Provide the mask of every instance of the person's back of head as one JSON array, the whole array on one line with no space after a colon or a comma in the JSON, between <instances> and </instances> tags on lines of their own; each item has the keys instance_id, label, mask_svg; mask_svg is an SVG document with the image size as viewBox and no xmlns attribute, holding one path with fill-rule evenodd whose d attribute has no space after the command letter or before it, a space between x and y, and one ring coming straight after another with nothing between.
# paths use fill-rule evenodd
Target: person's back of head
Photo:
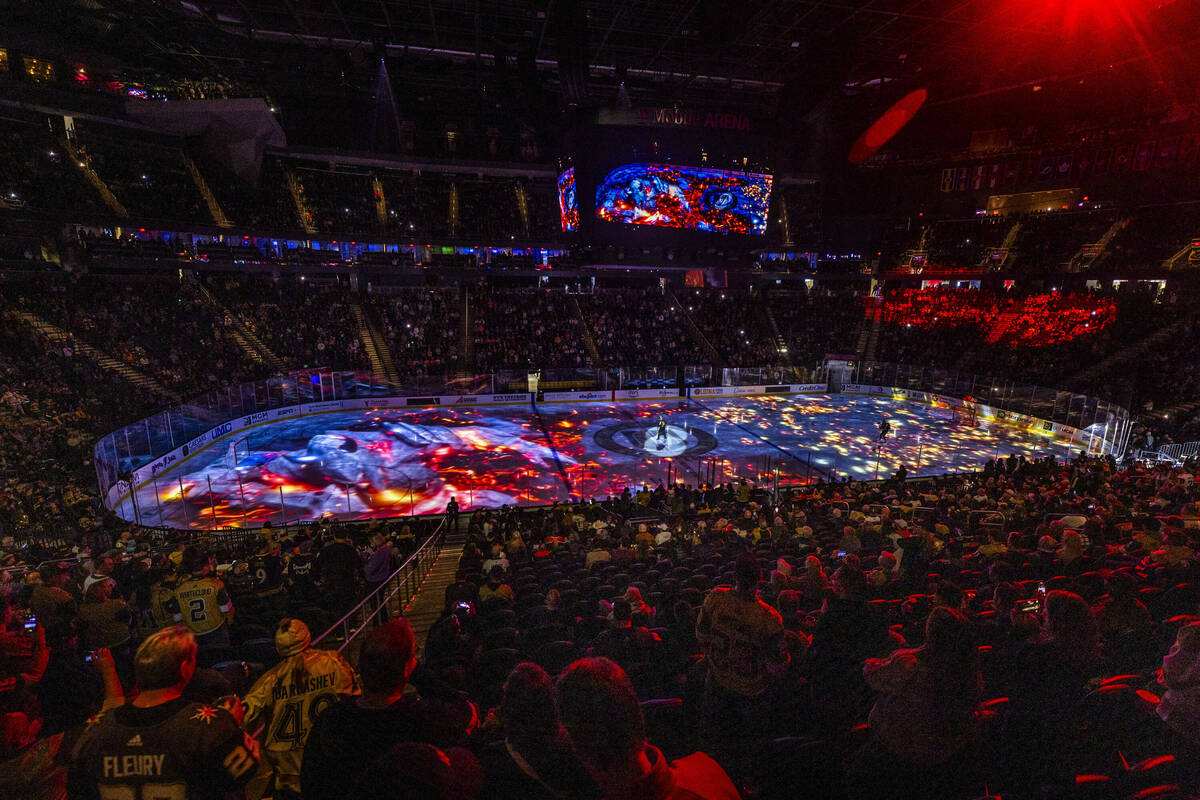
<instances>
[{"instance_id":1,"label":"person's back of head","mask_svg":"<svg viewBox=\"0 0 1200 800\"><path fill-rule=\"evenodd\" d=\"M1011 582L1001 582L996 585L993 592L993 607L999 616L1010 613L1015 607L1018 597L1018 593L1016 588Z\"/></svg>"},{"instance_id":2,"label":"person's back of head","mask_svg":"<svg viewBox=\"0 0 1200 800\"><path fill-rule=\"evenodd\" d=\"M275 647L280 657L285 659L303 652L311 642L311 634L306 624L299 619L283 618L278 624L274 638Z\"/></svg>"},{"instance_id":3,"label":"person's back of head","mask_svg":"<svg viewBox=\"0 0 1200 800\"><path fill-rule=\"evenodd\" d=\"M833 578L833 584L835 591L843 600L857 601L865 598L867 584L865 576L857 566L847 563L837 569Z\"/></svg>"},{"instance_id":4,"label":"person's back of head","mask_svg":"<svg viewBox=\"0 0 1200 800\"><path fill-rule=\"evenodd\" d=\"M416 665L414 633L406 619L396 619L374 628L366 634L360 650L358 672L364 690L370 694L389 695L403 691L408 679Z\"/></svg>"},{"instance_id":5,"label":"person's back of head","mask_svg":"<svg viewBox=\"0 0 1200 800\"><path fill-rule=\"evenodd\" d=\"M1091 665L1099 655L1099 644L1098 629L1091 608L1079 595L1061 590L1050 591L1046 601L1047 631L1052 641L1056 644L1061 655L1069 660L1076 667L1085 668Z\"/></svg>"},{"instance_id":6,"label":"person's back of head","mask_svg":"<svg viewBox=\"0 0 1200 800\"><path fill-rule=\"evenodd\" d=\"M962 588L952 581L944 579L938 582L934 596L936 601L939 605L954 609L961 608L965 594Z\"/></svg>"},{"instance_id":7,"label":"person's back of head","mask_svg":"<svg viewBox=\"0 0 1200 800\"><path fill-rule=\"evenodd\" d=\"M778 610L786 623L797 615L801 608L801 597L799 591L788 589L778 592L776 605Z\"/></svg>"},{"instance_id":8,"label":"person's back of head","mask_svg":"<svg viewBox=\"0 0 1200 800\"><path fill-rule=\"evenodd\" d=\"M554 685L549 675L539 665L526 662L517 665L509 675L504 685L501 712L506 738L518 751L531 757L543 754L559 735L560 727L554 695Z\"/></svg>"},{"instance_id":9,"label":"person's back of head","mask_svg":"<svg viewBox=\"0 0 1200 800\"><path fill-rule=\"evenodd\" d=\"M196 667L197 644L193 633L181 625L175 625L155 632L145 639L137 649L134 659L134 676L141 691L150 691L167 689L179 685L181 689L191 679Z\"/></svg>"},{"instance_id":10,"label":"person's back of head","mask_svg":"<svg viewBox=\"0 0 1200 800\"><path fill-rule=\"evenodd\" d=\"M616 772L628 765L644 749L646 740L644 718L636 693L626 673L615 662L602 658L585 658L572 663L557 680L556 695L563 724L571 739L578 756L591 771L602 773Z\"/></svg>"},{"instance_id":11,"label":"person's back of head","mask_svg":"<svg viewBox=\"0 0 1200 800\"><path fill-rule=\"evenodd\" d=\"M627 628L632 626L632 608L630 602L622 598L614 601L612 610L609 619L613 627L618 628Z\"/></svg>"},{"instance_id":12,"label":"person's back of head","mask_svg":"<svg viewBox=\"0 0 1200 800\"><path fill-rule=\"evenodd\" d=\"M944 687L952 691L971 684L978 676L978 658L977 649L969 622L961 612L951 607L940 606L933 609L926 622L925 642L921 650L924 661L950 684Z\"/></svg>"},{"instance_id":13,"label":"person's back of head","mask_svg":"<svg viewBox=\"0 0 1200 800\"><path fill-rule=\"evenodd\" d=\"M735 579L738 592L751 592L756 589L759 583L761 572L760 565L756 557L747 551L738 557L735 563Z\"/></svg>"},{"instance_id":14,"label":"person's back of head","mask_svg":"<svg viewBox=\"0 0 1200 800\"><path fill-rule=\"evenodd\" d=\"M205 570L209 563L207 555L201 552L199 548L192 546L188 546L184 551L182 561L183 569L189 574L200 574Z\"/></svg>"}]
</instances>

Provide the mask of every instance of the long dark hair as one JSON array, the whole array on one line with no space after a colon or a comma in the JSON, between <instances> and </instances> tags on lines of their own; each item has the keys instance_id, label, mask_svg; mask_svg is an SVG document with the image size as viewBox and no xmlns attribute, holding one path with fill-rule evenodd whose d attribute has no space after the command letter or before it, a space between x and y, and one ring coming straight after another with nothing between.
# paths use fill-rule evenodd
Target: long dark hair
<instances>
[{"instance_id":1,"label":"long dark hair","mask_svg":"<svg viewBox=\"0 0 1200 800\"><path fill-rule=\"evenodd\" d=\"M931 699L938 712L948 716L969 712L976 706L982 695L982 682L977 649L968 621L960 611L944 606L933 608L926 622L925 644L917 651L918 659L929 673L935 691Z\"/></svg>"}]
</instances>

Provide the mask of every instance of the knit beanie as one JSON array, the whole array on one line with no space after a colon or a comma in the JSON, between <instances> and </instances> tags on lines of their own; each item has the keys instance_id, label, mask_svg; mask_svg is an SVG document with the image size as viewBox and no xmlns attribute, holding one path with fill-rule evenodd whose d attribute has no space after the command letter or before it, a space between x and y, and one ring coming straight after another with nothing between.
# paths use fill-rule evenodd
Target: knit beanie
<instances>
[{"instance_id":1,"label":"knit beanie","mask_svg":"<svg viewBox=\"0 0 1200 800\"><path fill-rule=\"evenodd\" d=\"M280 622L275 634L275 646L278 653L283 659L298 654L308 647L311 641L311 635L307 626L301 621L296 619L284 618Z\"/></svg>"}]
</instances>

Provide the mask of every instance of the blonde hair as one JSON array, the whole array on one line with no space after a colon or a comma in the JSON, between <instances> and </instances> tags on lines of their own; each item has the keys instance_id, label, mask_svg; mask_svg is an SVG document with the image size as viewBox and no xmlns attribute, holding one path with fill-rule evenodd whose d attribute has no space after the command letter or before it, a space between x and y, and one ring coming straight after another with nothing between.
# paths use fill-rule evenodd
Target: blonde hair
<instances>
[{"instance_id":1,"label":"blonde hair","mask_svg":"<svg viewBox=\"0 0 1200 800\"><path fill-rule=\"evenodd\" d=\"M170 688L181 681L183 664L196 661L197 647L195 638L191 631L182 625L175 625L155 632L142 642L134 656L134 670L138 685L143 691Z\"/></svg>"}]
</instances>

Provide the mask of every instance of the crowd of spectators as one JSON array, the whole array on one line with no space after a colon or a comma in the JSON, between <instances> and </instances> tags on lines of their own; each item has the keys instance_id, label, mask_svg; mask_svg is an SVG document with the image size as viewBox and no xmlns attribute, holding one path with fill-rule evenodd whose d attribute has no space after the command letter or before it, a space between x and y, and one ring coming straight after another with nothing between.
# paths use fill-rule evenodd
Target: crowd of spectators
<instances>
[{"instance_id":1,"label":"crowd of spectators","mask_svg":"<svg viewBox=\"0 0 1200 800\"><path fill-rule=\"evenodd\" d=\"M0 118L0 209L10 209L38 215L73 215L77 219L89 219L103 211L102 201L86 182L77 167L71 164L68 154L46 125L32 120L12 119Z\"/></svg>"},{"instance_id":2,"label":"crowd of spectators","mask_svg":"<svg viewBox=\"0 0 1200 800\"><path fill-rule=\"evenodd\" d=\"M199 295L195 286L174 277L154 277L125 282L92 277L63 278L57 281L9 286L4 304L7 308L31 313L108 356L159 381L168 390L185 396L219 385L228 385L252 377L255 370L211 307Z\"/></svg>"},{"instance_id":3,"label":"crowd of spectators","mask_svg":"<svg viewBox=\"0 0 1200 800\"><path fill-rule=\"evenodd\" d=\"M677 293L703 335L729 366L759 366L787 361L778 351L763 306L763 293L704 289Z\"/></svg>"},{"instance_id":4,"label":"crowd of spectators","mask_svg":"<svg viewBox=\"0 0 1200 800\"><path fill-rule=\"evenodd\" d=\"M370 361L350 307L352 296L345 286L309 283L303 279L283 278L277 281L240 279L223 276L212 281L222 301L271 351L289 366L296 369L332 368L337 369L369 369Z\"/></svg>"},{"instance_id":5,"label":"crowd of spectators","mask_svg":"<svg viewBox=\"0 0 1200 800\"><path fill-rule=\"evenodd\" d=\"M153 399L136 393L118 376L107 374L88 359L75 358L70 345L52 349L31 334L27 326L5 317L0 317L0 526L0 541L24 540L23 550L43 554L39 541L74 541L99 529L107 517L96 495L95 474L91 466L91 445L97 435L121 424L128 416L153 411ZM7 564L17 559L6 555Z\"/></svg>"},{"instance_id":6,"label":"crowd of spectators","mask_svg":"<svg viewBox=\"0 0 1200 800\"><path fill-rule=\"evenodd\" d=\"M656 290L613 289L586 295L580 295L578 299L585 319L588 323L601 360L608 366L645 366L702 364L711 361L694 341L684 319L663 292Z\"/></svg>"},{"instance_id":7,"label":"crowd of spectators","mask_svg":"<svg viewBox=\"0 0 1200 800\"><path fill-rule=\"evenodd\" d=\"M1124 269L1143 269L1147 271L1159 271L1164 261L1200 235L1200 227L1197 223L1197 207L1194 203L1150 209L1145 213L1131 214L1128 224L1117 232L1109 244L1103 266L1108 267L1116 265Z\"/></svg>"},{"instance_id":8,"label":"crowd of spectators","mask_svg":"<svg viewBox=\"0 0 1200 800\"><path fill-rule=\"evenodd\" d=\"M929 263L934 265L959 268L975 267L981 264L989 249L1000 246L1013 223L1011 219L992 216L978 219L939 221L932 226L927 246Z\"/></svg>"},{"instance_id":9,"label":"crowd of spectators","mask_svg":"<svg viewBox=\"0 0 1200 800\"><path fill-rule=\"evenodd\" d=\"M1195 557L1200 528L1194 467L1144 467L1082 457L1074 461L1002 459L975 473L920 481L820 484L777 497L748 485L650 487L601 502L475 512L470 518L456 580L445 589L444 612L419 645L406 620L364 631L356 660L346 662L311 642L433 531L441 517L217 535L184 543L133 529L23 570L35 558L16 549L8 560L3 655L6 739L0 788L27 797L94 796L94 785L140 783L102 772L103 757L119 756L142 707L182 724L202 709L221 730L235 731L254 769L222 774L208 749L229 745L204 736L155 738L142 746L196 769L184 781L264 785L314 798L398 796L472 797L831 798L1021 796L1072 792L1081 781L1102 783L1106 798L1197 787L1196 699L1191 688L1200 624ZM163 658L178 701L160 698ZM291 725L289 703L306 715L303 733ZM330 677L298 683L296 673ZM189 609L215 613L201 621Z\"/></svg>"},{"instance_id":10,"label":"crowd of spectators","mask_svg":"<svg viewBox=\"0 0 1200 800\"><path fill-rule=\"evenodd\" d=\"M1080 212L1058 211L1052 213L1023 215L1019 218L1020 228L1013 248L1015 252L1010 266L1021 273L1042 275L1061 270L1083 246L1096 243L1119 217L1117 212L1108 210Z\"/></svg>"},{"instance_id":11,"label":"crowd of spectators","mask_svg":"<svg viewBox=\"0 0 1200 800\"><path fill-rule=\"evenodd\" d=\"M815 364L828 354L845 352L855 347L854 336L863 321L862 297L853 292L812 291L808 292L772 291L766 294L770 310L789 350L789 355L793 362L800 365Z\"/></svg>"},{"instance_id":12,"label":"crowd of spectators","mask_svg":"<svg viewBox=\"0 0 1200 800\"><path fill-rule=\"evenodd\" d=\"M377 230L379 226L370 174L358 171L326 170L311 168L296 168L295 172L303 188L306 203L314 216L313 222L322 233L355 232L365 232Z\"/></svg>"},{"instance_id":13,"label":"crowd of spectators","mask_svg":"<svg viewBox=\"0 0 1200 800\"><path fill-rule=\"evenodd\" d=\"M571 307L571 298L563 292L531 291L496 291L478 290L473 293L474 304L472 313L475 362L490 368L541 366L570 367L595 366L587 349L579 323Z\"/></svg>"},{"instance_id":14,"label":"crowd of spectators","mask_svg":"<svg viewBox=\"0 0 1200 800\"><path fill-rule=\"evenodd\" d=\"M367 305L377 319L402 379L449 374L464 368L460 346L462 326L462 300L459 290L443 289L413 289L387 294L372 294L367 297Z\"/></svg>"},{"instance_id":15,"label":"crowd of spectators","mask_svg":"<svg viewBox=\"0 0 1200 800\"><path fill-rule=\"evenodd\" d=\"M557 233L557 217L551 213L554 196L554 187L544 181L446 174L441 172L403 173L387 170L366 173L354 168L318 169L291 162L281 162L280 169L291 169L298 179L315 226L323 233L346 234L391 233L421 241L455 238L480 243L504 244L515 239L548 238ZM379 218L375 184L377 177L386 211L382 225ZM283 186L281 173L264 177L271 181ZM272 186L264 184L263 190L272 191Z\"/></svg>"},{"instance_id":16,"label":"crowd of spectators","mask_svg":"<svg viewBox=\"0 0 1200 800\"><path fill-rule=\"evenodd\" d=\"M103 179L109 188L130 214L144 220L164 220L209 224L213 222L200 191L186 168L184 153L176 146L115 135L112 131L81 122L76 125L75 146L80 158Z\"/></svg>"}]
</instances>

